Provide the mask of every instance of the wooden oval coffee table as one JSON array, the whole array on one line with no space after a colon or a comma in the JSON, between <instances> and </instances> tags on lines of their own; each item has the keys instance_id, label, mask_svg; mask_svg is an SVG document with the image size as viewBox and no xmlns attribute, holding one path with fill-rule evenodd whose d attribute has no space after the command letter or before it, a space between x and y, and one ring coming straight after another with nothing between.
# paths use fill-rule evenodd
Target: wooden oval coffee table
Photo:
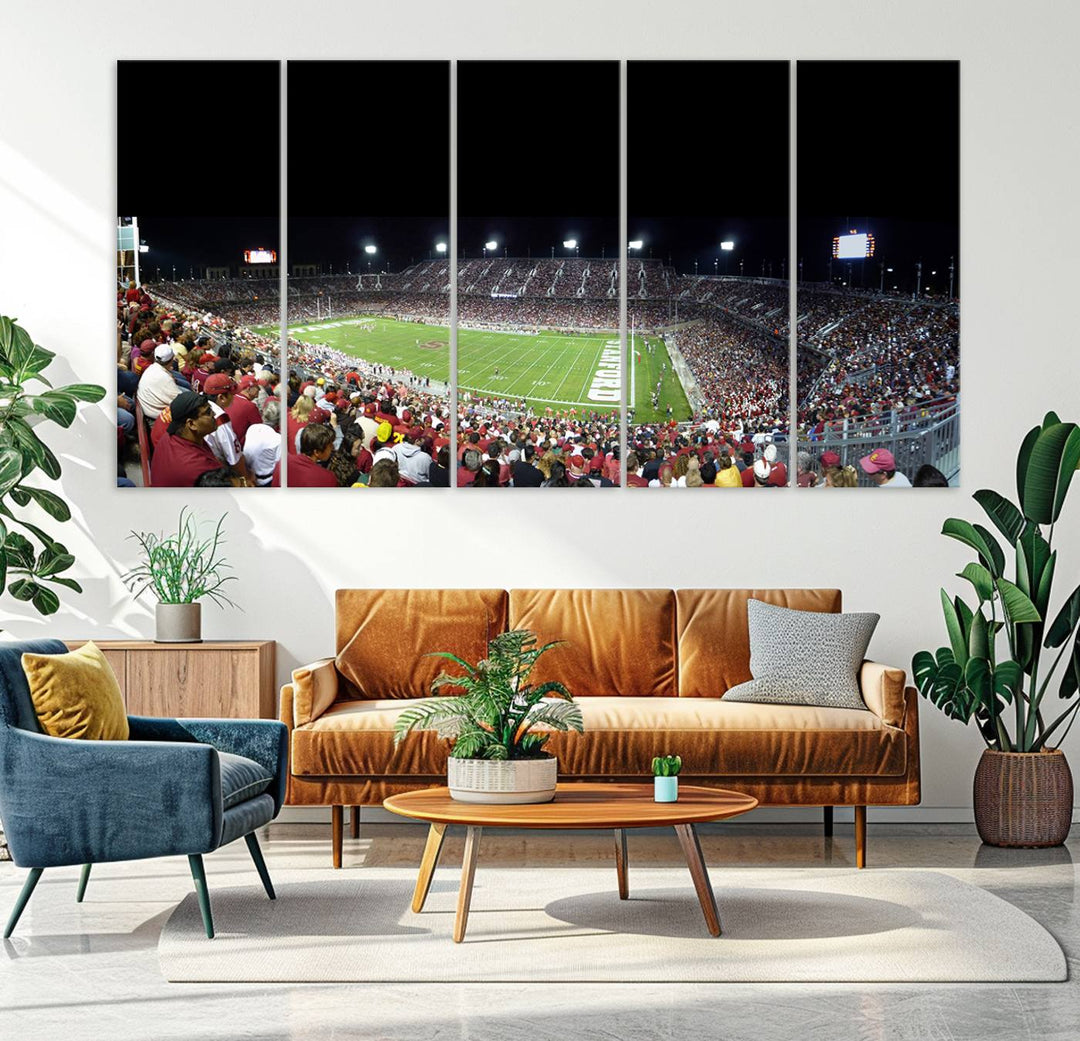
<instances>
[{"instance_id":1,"label":"wooden oval coffee table","mask_svg":"<svg viewBox=\"0 0 1080 1041\"><path fill-rule=\"evenodd\" d=\"M629 898L626 830L637 828L673 826L681 844L710 934L720 936L720 919L694 824L730 818L746 812L759 805L753 797L729 790L680 785L678 802L655 803L651 784L569 782L558 784L555 799L547 803L514 805L464 803L452 800L446 787L408 792L385 799L383 807L399 815L428 822L430 827L412 903L414 913L423 909L448 825L464 825L467 830L453 939L460 944L465 934L482 829L486 827L553 829L613 829L615 833L615 856L620 900Z\"/></svg>"}]
</instances>

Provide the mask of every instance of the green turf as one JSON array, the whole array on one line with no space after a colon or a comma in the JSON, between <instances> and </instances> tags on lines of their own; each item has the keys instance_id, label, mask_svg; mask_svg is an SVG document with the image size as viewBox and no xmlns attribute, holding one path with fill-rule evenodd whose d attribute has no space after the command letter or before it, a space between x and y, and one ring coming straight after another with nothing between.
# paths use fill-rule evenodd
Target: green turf
<instances>
[{"instance_id":1,"label":"green turf","mask_svg":"<svg viewBox=\"0 0 1080 1041\"><path fill-rule=\"evenodd\" d=\"M458 387L483 397L524 398L537 410L572 408L607 411L604 405L588 400L589 391L605 346L618 338L610 335L567 335L545 332L538 335L458 329ZM447 382L449 375L449 334L447 328L375 317L375 330L362 332L352 318L292 325L289 334L307 342L324 344L370 362L409 369L416 374ZM436 350L420 347L418 343L438 340L443 346Z\"/></svg>"},{"instance_id":2,"label":"green turf","mask_svg":"<svg viewBox=\"0 0 1080 1041\"><path fill-rule=\"evenodd\" d=\"M628 351L632 365L636 366L633 382L636 407L632 419L634 425L672 419L680 421L690 418L691 410L681 383L675 375L663 341L657 337L634 336L634 348L641 356L641 361L636 360L634 351ZM662 383L658 409L652 406L651 396L657 380L662 378ZM664 362L668 363L666 374L661 370ZM672 418L667 413L668 404L672 406ZM654 346L651 354L647 348L650 344Z\"/></svg>"}]
</instances>

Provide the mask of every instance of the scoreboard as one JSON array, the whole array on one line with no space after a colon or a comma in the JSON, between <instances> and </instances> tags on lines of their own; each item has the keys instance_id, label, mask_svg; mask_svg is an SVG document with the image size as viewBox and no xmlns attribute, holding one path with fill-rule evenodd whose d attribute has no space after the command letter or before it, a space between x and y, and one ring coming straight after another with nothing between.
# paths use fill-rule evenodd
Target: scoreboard
<instances>
[{"instance_id":1,"label":"scoreboard","mask_svg":"<svg viewBox=\"0 0 1080 1041\"><path fill-rule=\"evenodd\" d=\"M868 232L859 233L856 229L852 229L846 234L833 237L832 255L834 259L845 260L865 259L874 256L875 244L874 236Z\"/></svg>"},{"instance_id":2,"label":"scoreboard","mask_svg":"<svg viewBox=\"0 0 1080 1041\"><path fill-rule=\"evenodd\" d=\"M277 255L276 251L263 248L257 248L243 251L244 261L247 264L273 264L277 262Z\"/></svg>"}]
</instances>

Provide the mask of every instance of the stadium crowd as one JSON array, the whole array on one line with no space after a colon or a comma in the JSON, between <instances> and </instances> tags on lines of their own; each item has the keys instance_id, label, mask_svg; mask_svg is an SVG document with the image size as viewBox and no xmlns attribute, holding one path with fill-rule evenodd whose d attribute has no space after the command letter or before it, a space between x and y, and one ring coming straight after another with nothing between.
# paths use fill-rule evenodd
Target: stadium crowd
<instances>
[{"instance_id":1,"label":"stadium crowd","mask_svg":"<svg viewBox=\"0 0 1080 1041\"><path fill-rule=\"evenodd\" d=\"M139 462L142 482L156 486L268 486L280 449L279 383L273 364L277 346L209 312L193 313L155 299L145 287L129 283L117 289L117 397L118 485L134 486L124 462Z\"/></svg>"}]
</instances>

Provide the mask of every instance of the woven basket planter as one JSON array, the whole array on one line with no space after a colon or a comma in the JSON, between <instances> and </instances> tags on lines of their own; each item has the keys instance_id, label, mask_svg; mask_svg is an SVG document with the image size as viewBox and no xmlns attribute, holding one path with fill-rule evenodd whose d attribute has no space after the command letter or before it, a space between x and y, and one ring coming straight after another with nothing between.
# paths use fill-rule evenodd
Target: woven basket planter
<instances>
[{"instance_id":1,"label":"woven basket planter","mask_svg":"<svg viewBox=\"0 0 1080 1041\"><path fill-rule=\"evenodd\" d=\"M1070 769L1064 754L1057 749L1034 753L1010 753L989 750L984 751L974 776L974 807L977 830L983 842L993 846L1030 848L1059 846L1064 842L1070 830L1073 802L1073 783Z\"/></svg>"},{"instance_id":2,"label":"woven basket planter","mask_svg":"<svg viewBox=\"0 0 1080 1041\"><path fill-rule=\"evenodd\" d=\"M535 759L507 760L459 759L451 757L448 761L448 787L452 798L462 802L517 804L548 802L554 798L557 779L557 760L553 757Z\"/></svg>"}]
</instances>

